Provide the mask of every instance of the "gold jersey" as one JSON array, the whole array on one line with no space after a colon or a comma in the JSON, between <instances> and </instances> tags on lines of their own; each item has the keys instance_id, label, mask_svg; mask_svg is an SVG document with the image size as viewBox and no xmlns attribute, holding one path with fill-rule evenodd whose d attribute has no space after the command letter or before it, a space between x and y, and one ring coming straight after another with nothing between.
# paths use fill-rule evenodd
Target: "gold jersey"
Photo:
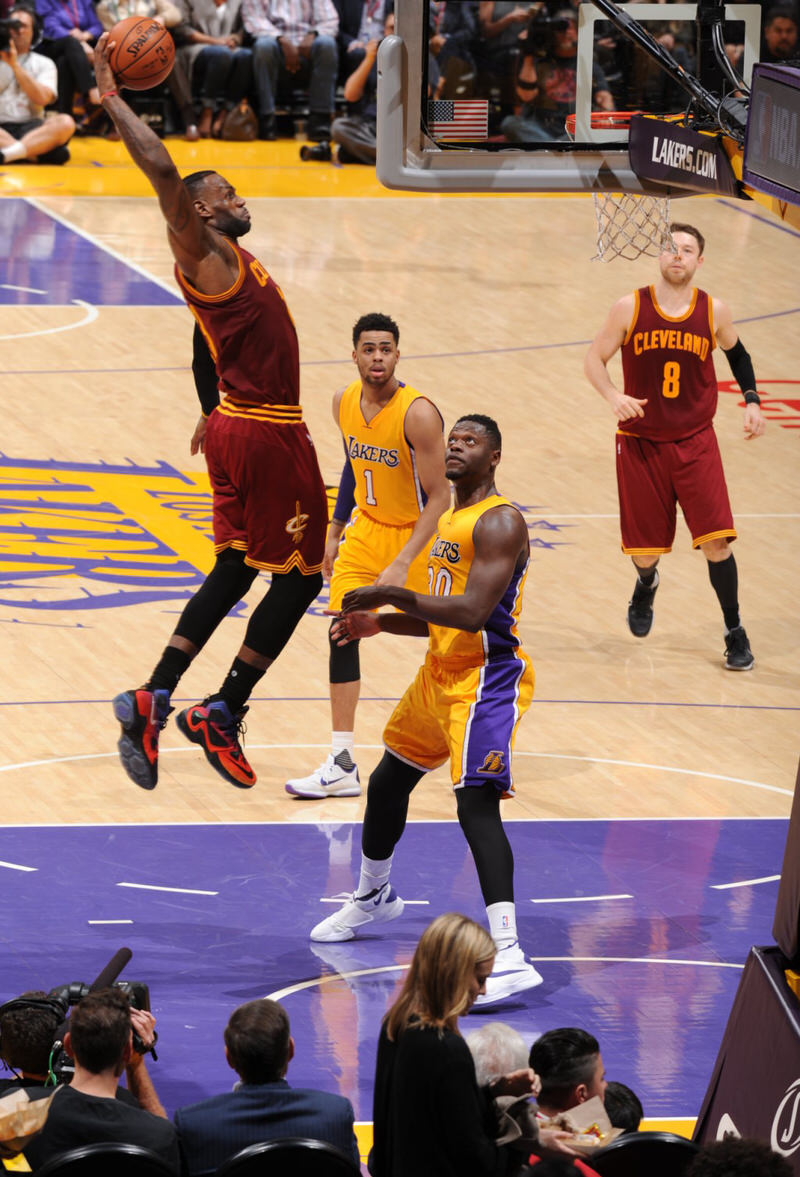
<instances>
[{"instance_id":1,"label":"gold jersey","mask_svg":"<svg viewBox=\"0 0 800 1177\"><path fill-rule=\"evenodd\" d=\"M514 656L520 645L518 627L524 584L529 561L522 568L514 572L502 597L481 630L476 633L430 624L430 652L434 657L469 661L476 664ZM500 505L514 506L505 496L493 494L474 505L459 509L452 507L441 516L428 560L428 594L439 596L463 595L475 553L473 534L476 524L485 513Z\"/></svg>"},{"instance_id":2,"label":"gold jersey","mask_svg":"<svg viewBox=\"0 0 800 1177\"><path fill-rule=\"evenodd\" d=\"M394 526L409 526L415 523L425 504L425 498L417 470L414 450L405 436L405 419L409 406L422 395L416 389L401 383L388 403L367 424L361 408L362 383L358 378L344 390L339 405L339 424L355 480L355 502L358 509L378 522Z\"/></svg>"}]
</instances>

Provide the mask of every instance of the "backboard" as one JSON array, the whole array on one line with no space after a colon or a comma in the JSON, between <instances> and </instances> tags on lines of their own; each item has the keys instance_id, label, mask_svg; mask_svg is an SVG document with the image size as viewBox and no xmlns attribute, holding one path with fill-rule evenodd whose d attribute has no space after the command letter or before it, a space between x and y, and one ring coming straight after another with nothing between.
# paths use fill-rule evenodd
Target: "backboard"
<instances>
[{"instance_id":1,"label":"backboard","mask_svg":"<svg viewBox=\"0 0 800 1177\"><path fill-rule=\"evenodd\" d=\"M572 142L556 120L547 135L534 141L509 142L501 121L492 121L504 87L506 102L518 99L514 83L520 60L520 49L512 49L499 77L485 61L472 62L460 93L442 95L436 105L430 104L437 97L429 77L429 40L433 20L429 0L395 0L396 34L383 40L378 53L378 178L389 188L439 192L644 192L657 190L632 172L627 151L627 131L593 128L591 116L605 75L598 70L609 28L601 12L587 1L577 9L577 58L573 57L575 130ZM688 60L696 40L696 4L628 4L624 11L655 34L667 28L674 41L688 47ZM758 55L761 10L758 4L726 5L725 20L735 22L735 35L745 45L740 69L747 81ZM530 22L523 32L531 38L543 37L536 59L539 70L560 14L554 0L547 4L494 5L496 9L530 8ZM661 73L653 63L647 86L636 89L634 109L658 115L682 109L689 97L667 92L651 75ZM637 46L624 47L631 72L642 73L636 55L645 56ZM441 129L449 122L456 126L461 116L464 129L447 134ZM448 9L470 0L448 0ZM487 110L481 119L481 102Z\"/></svg>"}]
</instances>

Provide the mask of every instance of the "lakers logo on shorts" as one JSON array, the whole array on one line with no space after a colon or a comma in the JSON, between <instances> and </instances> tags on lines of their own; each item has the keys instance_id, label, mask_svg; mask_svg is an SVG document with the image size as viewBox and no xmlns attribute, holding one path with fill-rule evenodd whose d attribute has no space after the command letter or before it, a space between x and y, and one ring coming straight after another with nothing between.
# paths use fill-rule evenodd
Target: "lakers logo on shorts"
<instances>
[{"instance_id":1,"label":"lakers logo on shorts","mask_svg":"<svg viewBox=\"0 0 800 1177\"><path fill-rule=\"evenodd\" d=\"M477 771L480 773L495 775L505 772L504 752L493 750L486 755L483 765Z\"/></svg>"},{"instance_id":2,"label":"lakers logo on shorts","mask_svg":"<svg viewBox=\"0 0 800 1177\"><path fill-rule=\"evenodd\" d=\"M296 515L288 520L285 525L285 531L291 535L295 545L299 544L303 538L303 534L309 519L309 515L300 512L300 504L298 500L296 504Z\"/></svg>"}]
</instances>

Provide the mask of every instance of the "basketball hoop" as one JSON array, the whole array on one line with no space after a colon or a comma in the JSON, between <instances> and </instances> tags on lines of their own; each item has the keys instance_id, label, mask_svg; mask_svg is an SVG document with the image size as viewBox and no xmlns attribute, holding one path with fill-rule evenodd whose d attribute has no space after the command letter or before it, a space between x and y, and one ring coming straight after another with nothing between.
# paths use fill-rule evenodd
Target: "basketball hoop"
<instances>
[{"instance_id":1,"label":"basketball hoop","mask_svg":"<svg viewBox=\"0 0 800 1177\"><path fill-rule=\"evenodd\" d=\"M633 261L643 255L658 256L671 246L669 198L640 194L603 192L593 194L597 231L597 252L591 260L610 261L617 256ZM590 124L593 130L617 130L629 128L631 117L639 112L592 111L590 115ZM572 113L566 116L565 129L574 142L576 114Z\"/></svg>"}]
</instances>

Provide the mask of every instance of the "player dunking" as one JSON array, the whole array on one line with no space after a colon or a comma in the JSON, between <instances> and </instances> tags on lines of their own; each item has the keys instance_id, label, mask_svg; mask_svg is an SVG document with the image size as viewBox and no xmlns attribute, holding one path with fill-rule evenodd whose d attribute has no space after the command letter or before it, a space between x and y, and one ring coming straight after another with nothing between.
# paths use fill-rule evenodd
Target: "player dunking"
<instances>
[{"instance_id":1,"label":"player dunking","mask_svg":"<svg viewBox=\"0 0 800 1177\"><path fill-rule=\"evenodd\" d=\"M744 432L746 440L762 435L764 426L751 358L738 337L728 306L691 285L703 260L704 238L694 226L674 222L670 228L675 247L660 255L660 280L619 300L586 354L585 375L608 402L620 423L616 437L617 471L623 552L631 556L639 574L628 609L628 626L636 637L646 637L652 625L654 596L659 582L657 567L660 555L671 550L676 528L676 501L681 505L695 548L701 548L707 560L710 579L722 609L725 628L725 668L736 671L751 670L755 662L739 615L737 566L729 544L736 536L717 440L712 424L717 404L717 384L711 352L719 341L745 399ZM607 370L608 361L621 348L625 392L616 389Z\"/></svg>"},{"instance_id":2,"label":"player dunking","mask_svg":"<svg viewBox=\"0 0 800 1177\"><path fill-rule=\"evenodd\" d=\"M482 1003L487 1004L532 987L543 980L519 948L513 888L513 854L500 817L500 798L512 795L511 752L516 726L532 700L534 677L529 658L522 650L517 630L530 551L527 528L520 511L496 491L494 476L501 454L501 438L494 420L474 413L458 420L447 438L445 471L455 488L455 504L441 516L428 563L429 595L380 584L353 590L344 595L341 618L332 626L332 639L345 642L383 632L430 636L425 662L389 720L384 733L385 754L370 778L362 835L362 865L358 887L344 907L312 928L311 939L324 942L350 940L363 925L395 919L404 909L389 880L394 848L404 831L410 794L424 774L448 760L457 800L457 815L474 858L497 955ZM382 605L393 605L401 613L367 613Z\"/></svg>"},{"instance_id":3,"label":"player dunking","mask_svg":"<svg viewBox=\"0 0 800 1177\"><path fill-rule=\"evenodd\" d=\"M212 766L228 781L245 788L257 779L239 744L241 719L253 688L283 648L306 609L319 592L327 516L326 495L313 446L299 406L299 354L295 327L281 292L261 264L235 242L251 228L244 200L214 171L198 172L182 180L162 142L131 110L115 90L106 33L95 47L95 71L103 102L131 156L153 185L168 227L168 240L175 259L177 280L214 357L223 399L193 440L193 448L204 447L213 493L215 565L184 611L154 671L141 689L123 692L114 699L114 711L123 728L118 747L125 771L143 789L157 784L159 734L170 711L170 697L183 673L233 606L248 592L260 568L272 572L271 588L253 611L243 643L219 691L177 715L177 725L188 739L200 745Z\"/></svg>"},{"instance_id":4,"label":"player dunking","mask_svg":"<svg viewBox=\"0 0 800 1177\"><path fill-rule=\"evenodd\" d=\"M367 584L400 584L421 593L427 590L427 549L440 515L450 505L450 491L444 468L443 420L435 406L415 389L399 381L394 372L399 358L399 327L389 316L374 312L360 317L353 329L353 357L359 377L333 396L333 416L344 440L346 459L326 546L323 574L330 579L330 610L338 612L346 591ZM324 764L307 777L287 781L286 791L303 799L358 795L362 789L354 759L354 720L360 688L360 666L357 640L342 646L330 641L329 674L332 721L332 747Z\"/></svg>"}]
</instances>

